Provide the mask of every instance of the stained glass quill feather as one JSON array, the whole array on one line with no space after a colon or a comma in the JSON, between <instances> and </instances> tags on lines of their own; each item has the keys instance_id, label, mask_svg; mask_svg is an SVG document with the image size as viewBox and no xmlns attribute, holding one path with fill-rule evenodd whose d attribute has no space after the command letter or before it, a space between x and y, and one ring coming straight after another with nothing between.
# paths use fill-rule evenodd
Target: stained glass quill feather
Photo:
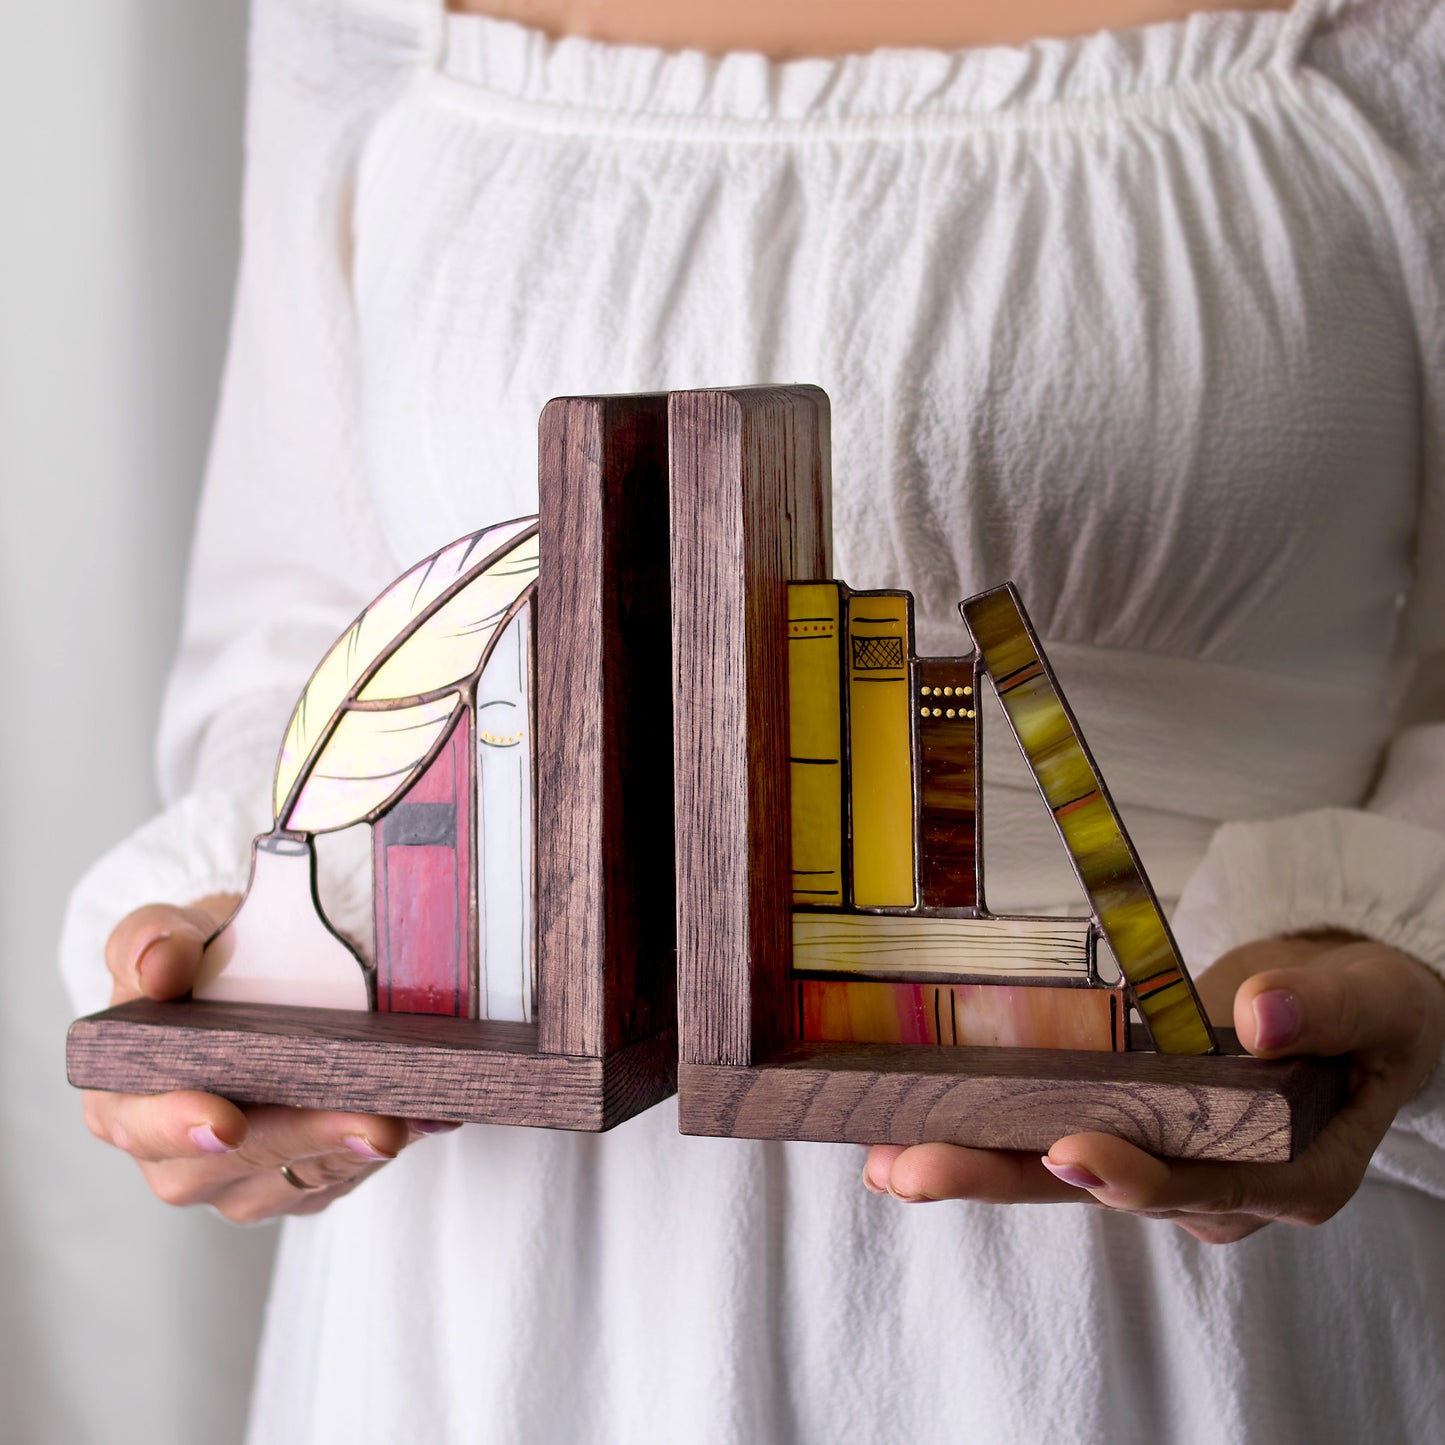
<instances>
[{"instance_id":1,"label":"stained glass quill feather","mask_svg":"<svg viewBox=\"0 0 1445 1445\"><path fill-rule=\"evenodd\" d=\"M496 639L523 601L538 572L537 520L529 516L465 537L417 565L386 590L350 626L318 666L297 703L287 727L276 772L273 805L278 830L319 834L366 820L409 785L442 739Z\"/></svg>"},{"instance_id":2,"label":"stained glass quill feather","mask_svg":"<svg viewBox=\"0 0 1445 1445\"><path fill-rule=\"evenodd\" d=\"M275 828L254 843L252 880L242 904L207 946L192 993L197 998L356 1009L374 1007L372 972L351 944L333 931L316 896L313 836L374 820L419 778L446 742L457 716L473 699L478 678L499 639L534 591L539 569L538 520L533 515L468 535L418 564L387 588L345 631L311 676L287 724L272 790Z\"/></svg>"}]
</instances>

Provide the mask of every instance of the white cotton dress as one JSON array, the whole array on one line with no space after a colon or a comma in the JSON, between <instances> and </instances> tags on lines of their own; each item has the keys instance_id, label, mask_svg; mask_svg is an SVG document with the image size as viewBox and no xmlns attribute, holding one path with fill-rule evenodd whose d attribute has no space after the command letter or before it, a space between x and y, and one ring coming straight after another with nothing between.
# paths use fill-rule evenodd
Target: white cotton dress
<instances>
[{"instance_id":1,"label":"white cotton dress","mask_svg":"<svg viewBox=\"0 0 1445 1445\"><path fill-rule=\"evenodd\" d=\"M549 395L775 381L820 382L833 397L837 572L857 587L905 586L917 593L920 652L961 650L957 600L1010 577L1018 582L1196 970L1242 940L1314 924L1360 930L1445 969L1445 725L1430 659L1445 649L1445 219L1445 6L1409 0L1304 5L1005 48L773 63L563 41L487 19L446 17L437 0L256 0L242 281L184 628L159 748L167 811L101 861L77 889L62 947L78 1003L105 1003L104 935L129 907L243 886L283 724L309 670L352 616L403 567L462 533L535 509L535 418ZM1170 1225L1077 1206L904 1205L863 1191L857 1147L681 1138L668 1103L601 1137L478 1126L420 1144L321 1217L287 1223L259 1368L253 1442L776 1443L1445 1441L1445 1069L1391 1130L1357 1199L1321 1229L1273 1227L1235 1247L1205 1247ZM1078 896L1019 758L993 748L989 880L997 905L1064 908ZM365 915L366 874L331 857L327 888L343 923Z\"/></svg>"}]
</instances>

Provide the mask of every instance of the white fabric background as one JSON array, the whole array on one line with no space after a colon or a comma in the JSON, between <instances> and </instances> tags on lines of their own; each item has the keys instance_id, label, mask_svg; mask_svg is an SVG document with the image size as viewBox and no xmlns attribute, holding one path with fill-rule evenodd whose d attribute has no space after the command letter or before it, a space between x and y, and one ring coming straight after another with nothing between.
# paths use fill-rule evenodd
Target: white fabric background
<instances>
[{"instance_id":1,"label":"white fabric background","mask_svg":"<svg viewBox=\"0 0 1445 1445\"><path fill-rule=\"evenodd\" d=\"M79 871L156 808L151 755L160 688L175 643L183 566L216 394L235 265L246 29L242 0L68 0L62 5L7 5L0 68L0 712L0 915L5 919L0 1045L0 1436L10 1445L222 1445L240 1437L273 1233L236 1231L203 1213L179 1214L152 1200L132 1164L88 1138L62 1071L63 1032L70 1013L53 964L63 902Z\"/></svg>"}]
</instances>

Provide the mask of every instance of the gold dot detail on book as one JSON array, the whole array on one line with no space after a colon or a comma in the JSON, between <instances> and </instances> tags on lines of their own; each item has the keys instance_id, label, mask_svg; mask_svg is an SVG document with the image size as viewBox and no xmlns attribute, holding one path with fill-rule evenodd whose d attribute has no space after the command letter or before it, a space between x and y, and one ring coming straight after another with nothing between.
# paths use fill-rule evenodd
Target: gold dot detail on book
<instances>
[{"instance_id":1,"label":"gold dot detail on book","mask_svg":"<svg viewBox=\"0 0 1445 1445\"><path fill-rule=\"evenodd\" d=\"M922 705L919 709L919 716L924 718L935 717L956 718L960 720L973 719L976 715L974 709L961 707L944 709ZM931 689L933 695L937 695L943 689ZM925 688L920 690L923 694L928 694L930 689Z\"/></svg>"}]
</instances>

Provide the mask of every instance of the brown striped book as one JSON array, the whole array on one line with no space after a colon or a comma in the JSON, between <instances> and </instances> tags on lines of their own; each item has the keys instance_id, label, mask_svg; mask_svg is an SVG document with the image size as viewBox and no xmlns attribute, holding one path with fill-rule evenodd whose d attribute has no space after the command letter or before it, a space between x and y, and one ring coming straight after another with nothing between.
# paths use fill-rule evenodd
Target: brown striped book
<instances>
[{"instance_id":1,"label":"brown striped book","mask_svg":"<svg viewBox=\"0 0 1445 1445\"><path fill-rule=\"evenodd\" d=\"M970 908L977 905L976 816L977 740L974 663L970 658L919 658L913 664L913 715L917 754L916 853L920 907L926 908Z\"/></svg>"}]
</instances>

